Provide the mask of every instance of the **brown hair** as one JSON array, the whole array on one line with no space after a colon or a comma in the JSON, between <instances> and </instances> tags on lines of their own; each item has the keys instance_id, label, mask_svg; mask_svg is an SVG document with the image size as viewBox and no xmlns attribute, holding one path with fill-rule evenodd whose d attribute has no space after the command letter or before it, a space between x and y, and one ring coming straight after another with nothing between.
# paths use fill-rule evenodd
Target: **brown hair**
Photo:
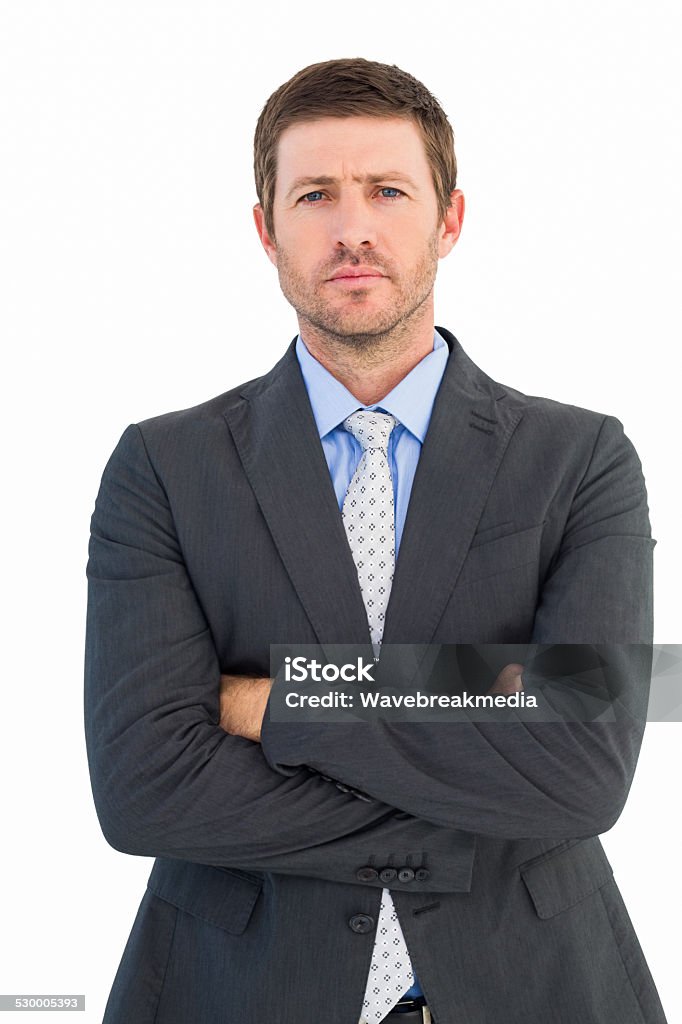
<instances>
[{"instance_id":1,"label":"brown hair","mask_svg":"<svg viewBox=\"0 0 682 1024\"><path fill-rule=\"evenodd\" d=\"M277 167L277 150L281 133L294 123L309 122L323 117L372 116L399 116L415 121L421 131L438 201L439 214L443 219L450 204L450 193L456 186L457 169L452 127L437 100L422 83L398 67L357 58L331 60L307 66L278 88L267 101L258 119L254 140L254 171L257 195L264 212L265 226L274 240L273 205Z\"/></svg>"}]
</instances>

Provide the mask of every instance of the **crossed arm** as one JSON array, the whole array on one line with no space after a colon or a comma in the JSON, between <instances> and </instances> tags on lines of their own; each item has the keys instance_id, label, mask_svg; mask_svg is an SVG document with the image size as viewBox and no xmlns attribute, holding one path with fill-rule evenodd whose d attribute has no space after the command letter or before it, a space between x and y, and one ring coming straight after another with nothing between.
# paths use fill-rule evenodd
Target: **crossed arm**
<instances>
[{"instance_id":1,"label":"crossed arm","mask_svg":"<svg viewBox=\"0 0 682 1024\"><path fill-rule=\"evenodd\" d=\"M419 863L423 853L429 858L430 880L418 883L424 891L463 891L470 883L474 837L409 814L392 804L332 784L302 768L277 773L266 761L260 744L243 737L257 734L269 680L225 683L222 709L220 705L221 676L216 646L185 564L169 501L148 455L140 427L133 425L124 432L104 471L92 519L89 551L84 703L85 735L94 803L104 836L115 849L138 856L175 858L202 864L357 883L356 870L369 863ZM364 883L381 888L380 880Z\"/></svg>"},{"instance_id":2,"label":"crossed arm","mask_svg":"<svg viewBox=\"0 0 682 1024\"><path fill-rule=\"evenodd\" d=\"M620 696L614 721L564 719L531 721L438 723L381 721L362 723L364 742L359 749L351 725L337 722L319 730L302 723L275 721L266 713L248 724L257 731L267 764L284 775L301 764L424 819L470 832L502 838L594 836L611 828L623 809L633 777L644 729L651 667L653 548L644 480L638 456L617 419L608 416L602 422L589 463L566 516L561 541L543 583L530 642L534 645L596 643L596 652L609 646L609 671ZM520 677L524 689L542 687L543 679L533 676L532 668Z\"/></svg>"},{"instance_id":3,"label":"crossed arm","mask_svg":"<svg viewBox=\"0 0 682 1024\"><path fill-rule=\"evenodd\" d=\"M88 579L85 691L86 742L96 809L107 841L123 852L347 881L368 855L399 850L428 850L443 871L433 873L433 891L456 889L458 852L478 833L506 838L592 836L612 826L626 799L641 741L641 723L541 723L537 728L465 723L450 731L447 723L363 723L367 741L358 752L339 725L319 730L264 719L271 681L221 677L213 639L185 566L169 502L148 456L139 426L126 429L104 472L92 522ZM615 420L605 430L572 508L563 542L542 593L532 642L583 642L605 607L613 611L612 641L645 644L650 641L652 548L640 461ZM369 796L368 803L300 769L305 765ZM644 689L643 672L623 654L622 671ZM572 621L575 638L567 634L565 622Z\"/></svg>"}]
</instances>

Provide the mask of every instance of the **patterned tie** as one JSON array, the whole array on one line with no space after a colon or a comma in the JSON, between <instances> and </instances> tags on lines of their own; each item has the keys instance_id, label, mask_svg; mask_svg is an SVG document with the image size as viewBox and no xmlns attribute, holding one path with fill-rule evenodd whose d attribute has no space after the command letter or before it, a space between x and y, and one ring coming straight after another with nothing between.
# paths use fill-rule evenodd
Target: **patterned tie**
<instances>
[{"instance_id":1,"label":"patterned tie","mask_svg":"<svg viewBox=\"0 0 682 1024\"><path fill-rule=\"evenodd\" d=\"M375 657L379 654L388 602L394 573L395 555L394 494L387 453L390 434L398 421L389 414L359 409L344 420L343 425L360 443L364 452L345 496L342 511L344 525L355 564L366 610ZM376 1024L386 1016L415 980L406 943L389 890L383 888L372 958L364 998L360 1024Z\"/></svg>"}]
</instances>

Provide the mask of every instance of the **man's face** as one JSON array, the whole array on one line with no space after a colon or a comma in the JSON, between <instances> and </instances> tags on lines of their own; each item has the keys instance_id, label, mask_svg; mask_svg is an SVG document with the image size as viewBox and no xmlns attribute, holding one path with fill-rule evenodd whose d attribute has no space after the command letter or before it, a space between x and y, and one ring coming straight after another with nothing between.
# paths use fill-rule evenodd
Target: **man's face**
<instances>
[{"instance_id":1,"label":"man's face","mask_svg":"<svg viewBox=\"0 0 682 1024\"><path fill-rule=\"evenodd\" d=\"M451 250L457 237L463 209L461 192L453 192L451 211L444 222L439 218L436 194L420 131L415 122L405 118L356 117L326 118L289 127L280 136L273 214L276 241L268 237L259 205L254 211L257 227L268 256L277 267L282 292L298 313L301 326L307 321L321 331L357 344L388 332L417 313L431 297L439 258Z\"/></svg>"}]
</instances>

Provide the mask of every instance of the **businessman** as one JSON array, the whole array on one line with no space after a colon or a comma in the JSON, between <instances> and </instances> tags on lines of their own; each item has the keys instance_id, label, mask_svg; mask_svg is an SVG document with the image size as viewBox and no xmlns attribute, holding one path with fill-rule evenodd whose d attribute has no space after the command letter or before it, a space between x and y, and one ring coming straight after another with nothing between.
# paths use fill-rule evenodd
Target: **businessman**
<instances>
[{"instance_id":1,"label":"businessman","mask_svg":"<svg viewBox=\"0 0 682 1024\"><path fill-rule=\"evenodd\" d=\"M426 87L399 68L359 59L327 61L301 70L267 100L255 132L256 229L298 320L298 333L272 370L199 406L129 425L106 465L93 514L88 566L85 726L94 801L106 840L119 851L156 858L109 997L104 1024L434 1024L664 1024L663 1008L598 836L615 824L627 798L642 738L652 626L652 540L642 467L619 419L502 386L476 366L450 331L433 323L437 264L457 243L464 215L449 121ZM306 723L274 715L270 645L340 643L390 650L390 645L612 645L622 711L611 720ZM510 658L486 685L497 695L534 687L521 661Z\"/></svg>"}]
</instances>

